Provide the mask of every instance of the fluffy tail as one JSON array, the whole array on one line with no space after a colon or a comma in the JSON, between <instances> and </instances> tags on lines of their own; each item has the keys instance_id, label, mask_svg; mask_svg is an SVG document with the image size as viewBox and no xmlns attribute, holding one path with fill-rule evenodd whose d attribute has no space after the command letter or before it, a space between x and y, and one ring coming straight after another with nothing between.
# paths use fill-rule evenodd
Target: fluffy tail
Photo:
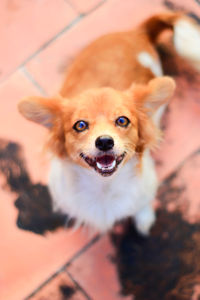
<instances>
[{"instance_id":1,"label":"fluffy tail","mask_svg":"<svg viewBox=\"0 0 200 300\"><path fill-rule=\"evenodd\" d=\"M188 17L182 13L164 13L160 14L154 16L150 18L141 25L141 30L145 31L152 43L156 43L156 41L160 33L166 29L171 29L173 32L173 40L174 46L178 54L182 57L186 59L200 72L200 27L192 18Z\"/></svg>"}]
</instances>

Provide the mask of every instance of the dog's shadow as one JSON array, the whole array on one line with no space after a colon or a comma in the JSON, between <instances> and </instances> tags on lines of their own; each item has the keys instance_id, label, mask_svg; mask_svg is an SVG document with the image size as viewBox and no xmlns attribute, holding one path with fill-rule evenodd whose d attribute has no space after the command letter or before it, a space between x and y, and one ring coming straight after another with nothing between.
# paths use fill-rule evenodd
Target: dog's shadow
<instances>
[{"instance_id":1,"label":"dog's shadow","mask_svg":"<svg viewBox=\"0 0 200 300\"><path fill-rule=\"evenodd\" d=\"M16 222L18 227L22 229L31 231L38 234L44 234L48 230L54 230L61 226L66 226L68 218L67 216L60 213L53 212L52 207L52 203L50 195L46 186L40 183L34 184L32 183L25 164L21 147L16 143L0 139L0 171L1 175L5 178L5 183L4 188L11 190L9 191L15 192L18 196L15 202L15 205L18 210L18 217Z\"/></svg>"},{"instance_id":2,"label":"dog's shadow","mask_svg":"<svg viewBox=\"0 0 200 300\"><path fill-rule=\"evenodd\" d=\"M121 286L121 292L122 296L133 295L135 300L155 300L159 299L166 300L191 300L195 290L195 286L200 284L200 224L192 225L183 220L181 214L177 212L169 213L163 209L158 210L157 221L149 238L145 238L140 236L136 231L132 223L126 224L122 233L111 235L111 240L115 248L115 254L114 261L116 265L119 279Z\"/></svg>"}]
</instances>

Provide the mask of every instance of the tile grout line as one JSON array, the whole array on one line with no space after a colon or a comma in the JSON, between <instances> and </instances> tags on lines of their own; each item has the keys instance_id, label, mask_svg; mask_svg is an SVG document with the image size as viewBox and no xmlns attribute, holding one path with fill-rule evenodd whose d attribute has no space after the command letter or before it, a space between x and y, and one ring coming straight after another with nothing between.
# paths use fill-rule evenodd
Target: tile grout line
<instances>
[{"instance_id":1,"label":"tile grout line","mask_svg":"<svg viewBox=\"0 0 200 300\"><path fill-rule=\"evenodd\" d=\"M93 238L84 246L77 252L72 257L68 262L61 267L61 270L64 271L65 269L66 268L70 266L70 264L85 252L92 246L101 239L102 235L99 234L97 235Z\"/></svg>"},{"instance_id":2,"label":"tile grout line","mask_svg":"<svg viewBox=\"0 0 200 300\"><path fill-rule=\"evenodd\" d=\"M101 7L101 6L107 2L109 1L107 0L102 0L97 4L90 10L89 10L88 14L92 13L97 9Z\"/></svg>"},{"instance_id":3,"label":"tile grout line","mask_svg":"<svg viewBox=\"0 0 200 300\"><path fill-rule=\"evenodd\" d=\"M34 53L29 56L21 63L12 71L0 82L0 85L4 83L10 76L18 70L22 68L31 60L35 57L41 52L48 47L51 43L55 41L67 31L69 30L79 22L83 17L84 16L77 16L71 23L66 26L60 31L46 42L37 49Z\"/></svg>"},{"instance_id":4,"label":"tile grout line","mask_svg":"<svg viewBox=\"0 0 200 300\"><path fill-rule=\"evenodd\" d=\"M19 69L25 66L28 62L34 58L41 52L47 48L51 43L55 41L66 32L76 25L77 24L83 19L88 16L92 13L102 5L109 0L103 0L98 4L91 10L88 13L84 14L80 14L72 20L73 21L66 26L60 31L46 42L37 50L32 54L29 56L12 71L1 81L0 80L0 85L4 83L9 77Z\"/></svg>"},{"instance_id":5,"label":"tile grout line","mask_svg":"<svg viewBox=\"0 0 200 300\"><path fill-rule=\"evenodd\" d=\"M198 148L194 150L190 153L172 170L164 176L160 183L160 186L165 183L166 180L176 172L180 170L187 161L197 154L199 154L200 152L200 147L196 147Z\"/></svg>"},{"instance_id":6,"label":"tile grout line","mask_svg":"<svg viewBox=\"0 0 200 300\"><path fill-rule=\"evenodd\" d=\"M87 16L91 13L92 13L97 9L103 5L104 3L108 1L109 0L99 0L99 2L92 8L86 12L85 13L81 13L76 6L76 5L73 4L72 0L63 0L67 3L79 14L83 16Z\"/></svg>"},{"instance_id":7,"label":"tile grout line","mask_svg":"<svg viewBox=\"0 0 200 300\"><path fill-rule=\"evenodd\" d=\"M19 66L20 67L22 67L27 63L41 52L47 48L51 43L55 41L60 37L67 31L69 30L79 22L83 17L80 15L79 15L69 24L60 31L46 42L35 52L22 62Z\"/></svg>"},{"instance_id":8,"label":"tile grout line","mask_svg":"<svg viewBox=\"0 0 200 300\"><path fill-rule=\"evenodd\" d=\"M48 47L51 43L55 41L67 31L69 30L77 24L83 19L89 15L94 11L100 7L103 3L107 1L108 0L100 0L102 1L98 4L91 10L88 13L84 14L80 14L74 19L73 19L71 23L70 23L60 31L53 37L48 41L42 45L39 49L25 60L23 60L25 61L18 66L21 67L22 67L28 62L36 56L42 51Z\"/></svg>"},{"instance_id":9,"label":"tile grout line","mask_svg":"<svg viewBox=\"0 0 200 300\"><path fill-rule=\"evenodd\" d=\"M99 241L101 237L100 235L97 235L93 238L85 245L70 258L67 263L66 263L50 276L31 293L26 297L25 296L24 300L28 300L35 295L45 286L59 274L66 271L65 269L77 258L81 255L91 247L97 242ZM88 299L92 300L89 298L88 298Z\"/></svg>"},{"instance_id":10,"label":"tile grout line","mask_svg":"<svg viewBox=\"0 0 200 300\"><path fill-rule=\"evenodd\" d=\"M74 278L68 270L67 269L63 271L70 277L70 278L75 285L79 290L86 298L88 300L92 300L92 299L85 290Z\"/></svg>"},{"instance_id":11,"label":"tile grout line","mask_svg":"<svg viewBox=\"0 0 200 300\"><path fill-rule=\"evenodd\" d=\"M29 72L25 66L24 66L20 68L19 68L25 76L39 91L43 96L47 96L47 93L46 92L42 87L34 78Z\"/></svg>"}]
</instances>

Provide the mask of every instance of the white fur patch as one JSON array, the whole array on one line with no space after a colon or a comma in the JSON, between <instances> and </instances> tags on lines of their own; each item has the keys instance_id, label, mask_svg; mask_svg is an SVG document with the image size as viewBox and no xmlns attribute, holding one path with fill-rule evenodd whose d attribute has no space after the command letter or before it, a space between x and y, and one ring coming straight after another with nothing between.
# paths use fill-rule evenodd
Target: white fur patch
<instances>
[{"instance_id":1,"label":"white fur patch","mask_svg":"<svg viewBox=\"0 0 200 300\"><path fill-rule=\"evenodd\" d=\"M191 61L196 68L200 70L200 28L196 25L189 21L185 19L181 19L176 22L176 23L174 27L174 43L176 50L180 56L181 56Z\"/></svg>"},{"instance_id":2,"label":"white fur patch","mask_svg":"<svg viewBox=\"0 0 200 300\"><path fill-rule=\"evenodd\" d=\"M123 166L119 167L115 174L110 177L102 177L93 170L89 170L79 166L67 160L54 159L52 162L49 183L50 192L53 198L54 208L70 215L78 219L79 224L83 223L103 232L112 228L115 222L129 216L136 216L144 207L151 206L151 203L155 196L157 188L157 181L153 161L148 152L146 152L143 158L143 170L141 175L137 175L136 164L136 159L131 160ZM150 221L146 220L145 229L147 232L146 224ZM141 218L138 217L139 222L141 223ZM139 228L142 228L140 223Z\"/></svg>"},{"instance_id":3,"label":"white fur patch","mask_svg":"<svg viewBox=\"0 0 200 300\"><path fill-rule=\"evenodd\" d=\"M149 53L144 51L144 52L139 53L137 58L138 58L139 63L143 66L150 69L155 76L162 76L163 74L161 65L159 61L159 60L154 59Z\"/></svg>"},{"instance_id":4,"label":"white fur patch","mask_svg":"<svg viewBox=\"0 0 200 300\"><path fill-rule=\"evenodd\" d=\"M160 61L159 61L155 59L147 52L140 52L138 56L138 60L142 66L143 66L150 69L155 76L158 77L163 75L163 73ZM153 119L156 125L158 126L160 125L160 121L164 112L166 105L162 105L155 113L153 116Z\"/></svg>"},{"instance_id":5,"label":"white fur patch","mask_svg":"<svg viewBox=\"0 0 200 300\"><path fill-rule=\"evenodd\" d=\"M140 211L136 214L135 219L136 226L138 230L138 231L144 235L148 235L152 225L154 224L155 220L155 213L153 209L150 205L148 205L145 207Z\"/></svg>"},{"instance_id":6,"label":"white fur patch","mask_svg":"<svg viewBox=\"0 0 200 300\"><path fill-rule=\"evenodd\" d=\"M167 104L164 104L160 106L153 115L152 118L154 122L157 127L160 127L160 122L163 115L167 106Z\"/></svg>"}]
</instances>

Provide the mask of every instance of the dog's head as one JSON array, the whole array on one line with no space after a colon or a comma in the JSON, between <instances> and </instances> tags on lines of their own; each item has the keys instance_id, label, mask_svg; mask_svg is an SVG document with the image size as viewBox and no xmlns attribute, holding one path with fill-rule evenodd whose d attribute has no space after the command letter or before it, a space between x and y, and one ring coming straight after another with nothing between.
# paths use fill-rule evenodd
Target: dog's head
<instances>
[{"instance_id":1,"label":"dog's head","mask_svg":"<svg viewBox=\"0 0 200 300\"><path fill-rule=\"evenodd\" d=\"M151 80L147 85L141 85L133 84L130 89L123 91L117 91L111 88L101 88L88 90L77 96L72 99L68 99L60 97L49 99L34 97L22 100L19 104L19 111L28 119L46 126L49 130L49 140L48 145L52 152L62 158L67 157L76 163L86 168L93 169L103 176L110 176L115 172L120 164L123 164L135 155L140 156L147 147L151 148L156 144L159 137L159 131L155 126L152 120L152 116L159 107L166 102L171 97L175 87L174 81L170 78L166 77L162 77Z\"/></svg>"}]
</instances>

